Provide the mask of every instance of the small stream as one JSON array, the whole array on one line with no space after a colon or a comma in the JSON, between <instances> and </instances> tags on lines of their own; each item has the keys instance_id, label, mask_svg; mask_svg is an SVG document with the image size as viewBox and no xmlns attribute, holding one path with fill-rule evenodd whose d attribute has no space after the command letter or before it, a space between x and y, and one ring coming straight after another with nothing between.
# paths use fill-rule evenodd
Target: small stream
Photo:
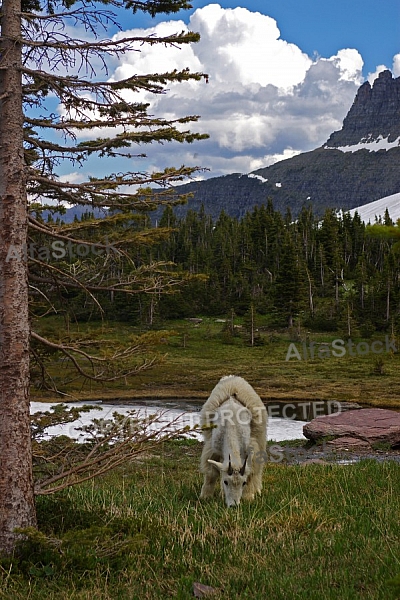
<instances>
[{"instance_id":1,"label":"small stream","mask_svg":"<svg viewBox=\"0 0 400 600\"><path fill-rule=\"evenodd\" d=\"M83 441L85 435L76 428L90 424L93 419L111 419L114 412L125 415L134 410L138 417L144 418L156 413L160 413L159 421L160 427L175 420L177 428L188 426L191 428L198 424L202 403L192 403L188 401L170 401L162 403L148 400L135 403L105 403L101 401L67 403L71 407L79 407L89 404L94 407L90 412L82 413L80 419L72 423L58 426L52 426L47 429L47 437L66 435L74 439ZM305 439L303 435L303 425L311 419L307 417L305 420L297 418L303 416L314 418L310 409L302 406L309 403L303 403L299 409L295 404L289 403L284 405L274 404L268 406L269 417L267 435L268 439L277 442L286 440ZM31 402L31 414L40 411L49 411L51 404L39 402ZM197 432L195 436L201 438L201 433ZM323 413L313 410L319 414Z\"/></svg>"}]
</instances>

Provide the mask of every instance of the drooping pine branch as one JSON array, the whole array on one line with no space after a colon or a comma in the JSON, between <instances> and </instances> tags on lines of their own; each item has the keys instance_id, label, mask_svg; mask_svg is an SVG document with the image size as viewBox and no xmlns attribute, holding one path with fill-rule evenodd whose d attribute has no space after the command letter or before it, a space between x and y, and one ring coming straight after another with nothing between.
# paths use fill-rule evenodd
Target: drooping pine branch
<instances>
[{"instance_id":1,"label":"drooping pine branch","mask_svg":"<svg viewBox=\"0 0 400 600\"><path fill-rule=\"evenodd\" d=\"M79 294L103 316L102 300L121 292L126 297L145 294L157 298L163 293L174 293L190 276L179 271L170 260L159 260L151 255L151 245L168 238L168 229L141 226L139 217L160 206L172 206L186 201L189 195L178 195L175 184L189 179L200 170L197 166L171 168L151 173L139 169L124 173L112 172L101 177L89 177L84 182L64 181L57 176L58 167L65 160L81 167L89 157L138 159L146 157L140 150L144 144L189 143L207 138L206 134L190 131L186 125L198 122L198 115L190 115L168 119L149 114L150 103L135 101L134 94L158 95L167 93L167 85L180 82L208 80L205 74L185 69L162 73L137 74L121 80L107 79L109 62L129 53L133 56L147 46L178 47L199 41L198 33L184 31L163 37L123 35L107 36L109 26L120 29L114 9L142 10L154 16L160 12L173 13L190 6L185 0L153 0L138 2L127 0L106 0L95 3L77 0L23 0L21 35L6 42L23 44L23 63L22 68L24 103L27 114L24 131L27 188L32 209L27 250L32 317L57 313L68 313L68 294ZM81 363L84 355L60 341L50 340L36 332L34 336L33 356L44 379L54 388L54 383L37 346L39 342L54 352L61 352L75 367L78 374L85 379L114 381L118 372L90 374ZM42 222L40 206L47 202L59 207L66 203L106 209L105 218L85 220L68 225ZM118 364L129 355L121 352L111 359ZM135 373L120 364L119 377ZM59 104L57 112L49 101L55 98ZM79 248L82 256L74 254L74 248ZM74 37L74 29L80 33Z\"/></svg>"}]
</instances>

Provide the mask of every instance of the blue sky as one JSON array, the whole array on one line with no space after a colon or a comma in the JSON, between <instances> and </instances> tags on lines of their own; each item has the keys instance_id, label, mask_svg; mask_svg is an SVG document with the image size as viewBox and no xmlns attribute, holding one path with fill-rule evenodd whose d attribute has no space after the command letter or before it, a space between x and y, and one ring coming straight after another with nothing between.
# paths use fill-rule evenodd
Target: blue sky
<instances>
[{"instance_id":1,"label":"blue sky","mask_svg":"<svg viewBox=\"0 0 400 600\"><path fill-rule=\"evenodd\" d=\"M390 69L395 77L400 77L400 4L399 0L263 0L243 0L239 3L226 0L212 3L201 0L192 0L193 9L173 15L158 15L155 20L146 15L121 12L119 16L123 31L118 36L169 35L186 28L201 33L201 42L180 49L141 45L140 52L132 52L111 63L109 76L116 80L142 73L162 72L185 67L210 74L209 85L203 82L172 84L167 94L160 96L143 95L131 99L149 102L151 114L171 118L193 114L200 115L202 119L190 129L210 134L210 140L181 145L175 143L145 147L148 158L136 165L127 159L120 162L118 170L160 170L168 166L195 165L209 169L204 177L212 177L236 172L247 173L323 145L333 131L339 130L360 86L367 78L371 85L384 68ZM77 180L88 174L96 175L104 174L104 164L92 160L84 172L70 172L65 164L60 172Z\"/></svg>"},{"instance_id":2,"label":"blue sky","mask_svg":"<svg viewBox=\"0 0 400 600\"><path fill-rule=\"evenodd\" d=\"M312 0L243 0L239 2L228 0L219 0L218 4L224 8L245 7L251 11L274 17L284 39L297 45L311 57L316 53L327 58L342 48L356 48L362 56L365 64L363 70L365 76L374 71L378 65L384 64L391 69L393 56L400 52L400 4L399 0ZM205 6L211 2L202 0L192 0L193 10L183 11L167 18L178 19L188 22L190 15L197 9ZM166 15L158 15L154 20L149 16L136 15L136 26L150 27L155 23L166 20Z\"/></svg>"}]
</instances>

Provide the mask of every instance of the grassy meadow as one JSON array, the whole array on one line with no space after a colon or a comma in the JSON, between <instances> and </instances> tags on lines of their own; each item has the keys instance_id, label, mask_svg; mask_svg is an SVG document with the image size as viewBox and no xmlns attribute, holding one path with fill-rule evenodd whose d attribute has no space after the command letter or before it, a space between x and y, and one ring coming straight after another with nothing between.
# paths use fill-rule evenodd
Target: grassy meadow
<instances>
[{"instance_id":1,"label":"grassy meadow","mask_svg":"<svg viewBox=\"0 0 400 600\"><path fill-rule=\"evenodd\" d=\"M381 354L369 353L361 355L354 351L352 357L347 350L343 357L303 358L303 343L329 344L336 339L342 339L347 343L348 336L343 333L310 333L302 329L289 332L272 330L264 326L260 316L259 344L251 347L240 320L236 318L238 324L237 335L228 339L223 330L224 324L213 318L204 318L200 324L187 320L167 322L159 326L166 334L162 345L157 348L163 362L154 368L122 381L104 386L90 381L84 382L73 371L70 365L55 354L47 366L56 384L73 398L85 399L114 398L206 398L212 388L222 375L231 374L241 375L253 385L264 401L325 400L354 401L373 406L400 407L400 353L386 352L385 336L376 334L369 339L352 336L354 344L361 342L371 345L374 340L383 340L383 350ZM114 344L141 332L136 327L120 323L90 323L71 325L69 335L72 342L76 338L102 338ZM50 318L43 321L43 335L52 335L56 340L58 332L64 326L62 320ZM56 400L56 395L33 387L32 398L38 400ZM294 343L302 359L295 358L292 352L290 361L285 360L291 343ZM400 348L400 338L395 339L395 347Z\"/></svg>"},{"instance_id":2,"label":"grassy meadow","mask_svg":"<svg viewBox=\"0 0 400 600\"><path fill-rule=\"evenodd\" d=\"M166 443L154 452L103 477L51 496L39 497L37 503L40 531L24 546L19 560L2 561L0 569L0 598L18 600L123 600L188 599L193 598L193 583L200 583L213 587L215 599L332 600L389 600L399 598L400 587L395 584L400 574L400 542L398 534L400 507L400 465L393 462L364 461L351 465L312 464L305 466L267 463L265 470L263 495L252 503L243 503L236 509L226 509L217 489L214 499L198 501L201 479L197 466L202 446L191 439Z\"/></svg>"},{"instance_id":3,"label":"grassy meadow","mask_svg":"<svg viewBox=\"0 0 400 600\"><path fill-rule=\"evenodd\" d=\"M17 558L0 560L0 600L130 600L193 599L195 583L212 586L214 599L329 600L395 600L400 598L400 463L393 461L364 460L353 464L315 464L266 463L263 495L234 509L226 509L218 489L213 500L199 501L202 479L198 469L202 443L190 439L165 442L101 477L48 496L37 496L38 531L31 531ZM265 401L341 400L386 407L400 407L399 353L388 353L285 361L290 343L295 343L301 354L303 341L325 344L347 336L337 333L282 332L260 328L258 345L250 347L243 329L228 339L223 330L224 324L214 319L203 319L201 323L184 321L162 324L167 333L159 351L165 360L155 368L131 379L103 387L77 378L57 353L46 364L57 385L73 399L204 399L222 375L233 373L246 377ZM126 324L99 324L70 325L70 341L83 336L95 340L101 335L114 345L139 331ZM48 318L41 333L56 338L62 322ZM33 386L32 399L54 402L58 397ZM367 343L384 337L374 336Z\"/></svg>"}]
</instances>

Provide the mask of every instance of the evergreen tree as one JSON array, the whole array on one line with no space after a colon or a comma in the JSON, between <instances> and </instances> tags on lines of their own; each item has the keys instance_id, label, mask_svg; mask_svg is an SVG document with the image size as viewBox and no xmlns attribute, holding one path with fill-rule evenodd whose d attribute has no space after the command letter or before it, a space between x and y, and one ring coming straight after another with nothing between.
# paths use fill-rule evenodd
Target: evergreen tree
<instances>
[{"instance_id":1,"label":"evergreen tree","mask_svg":"<svg viewBox=\"0 0 400 600\"><path fill-rule=\"evenodd\" d=\"M108 58L121 56L142 44L178 45L198 41L198 34L185 33L164 37L103 39L99 37L109 23L118 23L111 7L132 11L143 10L153 15L159 12L176 12L189 6L185 0L142 1L128 0L101 0L95 5L79 0L57 0L50 2L30 0L3 0L1 19L0 94L0 227L2 235L0 246L0 385L2 392L0 407L0 450L2 458L0 469L0 552L13 552L17 538L15 528L35 525L30 445L29 387L29 338L54 348L54 343L30 331L28 312L28 257L33 287L41 286L42 297L52 306L46 291L57 289L83 292L98 304L96 294L122 292L157 291L165 285L171 285L171 278L162 265L149 265L138 270L122 248L129 238L129 227L124 240L116 244L115 261L107 261L104 254L109 248L102 235L110 225L107 218L96 230L99 236L91 247L104 253L92 261L81 261L79 270L68 259L54 266L40 255L27 256L28 226L27 195L33 200L107 207L120 212L129 223L132 211L174 201L175 195L171 185L193 172L192 168L167 169L160 173L130 172L89 179L79 184L57 178L57 167L64 159L80 165L93 154L111 159L124 155L135 158L130 145L164 141L190 142L205 137L181 128L187 123L196 121L196 115L171 120L150 117L147 113L148 105L126 100L134 92L148 91L159 95L170 82L203 78L202 74L187 71L133 76L121 81L101 80L95 70L95 64L106 67ZM86 234L94 225L84 220L64 229L32 216L28 217L32 235L46 236L55 242L87 244ZM57 346L70 360L76 352L81 358L86 354L79 349L61 344ZM90 41L75 39L69 34L78 27L86 29ZM56 97L63 108L63 115L56 116L47 100ZM97 127L109 132L101 138L89 139ZM152 187L158 184L163 188L156 198ZM87 139L79 142L76 131L87 135ZM136 243L140 237L134 232Z\"/></svg>"},{"instance_id":2,"label":"evergreen tree","mask_svg":"<svg viewBox=\"0 0 400 600\"><path fill-rule=\"evenodd\" d=\"M297 221L297 225L301 238L301 245L304 258L307 264L311 267L316 253L316 222L311 208L303 206L301 210Z\"/></svg>"},{"instance_id":3,"label":"evergreen tree","mask_svg":"<svg viewBox=\"0 0 400 600\"><path fill-rule=\"evenodd\" d=\"M290 235L287 231L285 237L281 250L279 271L278 271L275 282L275 306L284 319L288 327L292 327L295 319L299 312L304 306L304 269L298 251Z\"/></svg>"}]
</instances>

